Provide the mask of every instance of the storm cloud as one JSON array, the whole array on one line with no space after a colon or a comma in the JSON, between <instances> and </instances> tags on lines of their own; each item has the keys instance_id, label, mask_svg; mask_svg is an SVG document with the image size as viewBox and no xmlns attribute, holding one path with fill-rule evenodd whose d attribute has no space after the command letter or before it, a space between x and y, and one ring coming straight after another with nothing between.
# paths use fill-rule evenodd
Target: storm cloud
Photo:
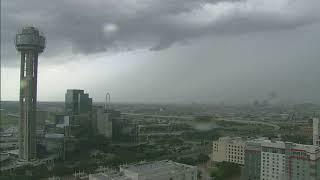
<instances>
[{"instance_id":1,"label":"storm cloud","mask_svg":"<svg viewBox=\"0 0 320 180\"><path fill-rule=\"evenodd\" d=\"M27 3L23 0L12 0L8 1L1 1L1 37L2 59L5 65L12 64L15 53L13 46L14 35L18 29L25 25L35 25L45 32L48 40L48 47L50 51L45 53L45 56L54 56L59 52L78 54L90 54L107 51L115 53L139 49L160 50L168 48L174 44L179 45L192 42L193 39L209 35L237 35L245 33L265 31L274 31L297 28L318 22L320 13L318 13L319 1L315 0L302 1L292 0L201 0L197 1L191 0L169 0L165 1L153 0L89 0L71 0L65 1L31 0Z\"/></svg>"},{"instance_id":2,"label":"storm cloud","mask_svg":"<svg viewBox=\"0 0 320 180\"><path fill-rule=\"evenodd\" d=\"M13 43L14 36L18 29L26 25L32 25L40 28L47 36L47 48L39 59L39 79L38 88L39 100L63 101L65 90L69 88L85 89L95 101L103 101L106 91L111 92L113 101L132 102L219 102L246 103L270 98L271 93L276 94L271 101L286 102L320 102L320 82L319 78L320 56L320 20L320 0L152 0L27 0L8 0L1 2L1 58L2 62L1 85L4 100L18 100L19 92L19 59Z\"/></svg>"}]
</instances>

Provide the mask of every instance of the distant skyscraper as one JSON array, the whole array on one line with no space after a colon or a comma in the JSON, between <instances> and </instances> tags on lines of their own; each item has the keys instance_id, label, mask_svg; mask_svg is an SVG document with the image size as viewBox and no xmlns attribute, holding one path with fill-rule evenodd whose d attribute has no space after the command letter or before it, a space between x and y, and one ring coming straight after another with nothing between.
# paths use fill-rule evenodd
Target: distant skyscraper
<instances>
[{"instance_id":1,"label":"distant skyscraper","mask_svg":"<svg viewBox=\"0 0 320 180\"><path fill-rule=\"evenodd\" d=\"M96 114L97 122L97 129L98 133L106 137L111 139L112 137L112 116L111 111L105 111L105 109L101 107L97 107L96 110L97 116Z\"/></svg>"},{"instance_id":2,"label":"distant skyscraper","mask_svg":"<svg viewBox=\"0 0 320 180\"><path fill-rule=\"evenodd\" d=\"M21 117L19 123L19 156L21 160L29 161L36 158L36 122L37 88L37 83L38 61L38 54L44 51L45 45L45 37L40 34L39 30L33 27L26 27L16 34L15 44L17 49L21 54L20 82L20 115Z\"/></svg>"},{"instance_id":3,"label":"distant skyscraper","mask_svg":"<svg viewBox=\"0 0 320 180\"><path fill-rule=\"evenodd\" d=\"M92 108L92 98L89 98L89 94L85 94L83 90L69 89L68 89L66 94L65 95L65 111L67 115L78 115L91 112Z\"/></svg>"},{"instance_id":4,"label":"distant skyscraper","mask_svg":"<svg viewBox=\"0 0 320 180\"><path fill-rule=\"evenodd\" d=\"M110 95L108 92L106 95L105 107L104 108L100 107L97 107L96 110L96 116L97 122L96 124L98 133L106 137L111 139L112 137L112 123L113 117L112 115L114 114L112 110L111 111L110 99Z\"/></svg>"},{"instance_id":5,"label":"distant skyscraper","mask_svg":"<svg viewBox=\"0 0 320 180\"><path fill-rule=\"evenodd\" d=\"M319 146L320 145L319 132L319 119L317 118L313 118L313 145Z\"/></svg>"}]
</instances>

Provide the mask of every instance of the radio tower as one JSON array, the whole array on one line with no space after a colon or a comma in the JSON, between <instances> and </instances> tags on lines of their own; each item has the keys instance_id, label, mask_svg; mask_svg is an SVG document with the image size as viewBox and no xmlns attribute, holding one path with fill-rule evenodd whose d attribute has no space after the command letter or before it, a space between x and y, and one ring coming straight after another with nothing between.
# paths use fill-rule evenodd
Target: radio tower
<instances>
[{"instance_id":1,"label":"radio tower","mask_svg":"<svg viewBox=\"0 0 320 180\"><path fill-rule=\"evenodd\" d=\"M35 128L36 124L37 88L38 59L38 54L42 52L45 48L45 37L40 34L39 30L34 27L25 27L16 34L15 44L17 51L19 51L21 55L20 82L20 110L19 133L19 159L26 161L30 161L36 159L36 132Z\"/></svg>"}]
</instances>

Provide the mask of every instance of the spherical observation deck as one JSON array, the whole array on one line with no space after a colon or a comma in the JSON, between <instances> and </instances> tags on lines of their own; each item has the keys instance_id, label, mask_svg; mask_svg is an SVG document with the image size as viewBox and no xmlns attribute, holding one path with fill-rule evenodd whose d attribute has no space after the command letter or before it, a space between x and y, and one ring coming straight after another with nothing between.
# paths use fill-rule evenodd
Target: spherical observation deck
<instances>
[{"instance_id":1,"label":"spherical observation deck","mask_svg":"<svg viewBox=\"0 0 320 180\"><path fill-rule=\"evenodd\" d=\"M15 42L16 48L19 51L25 51L32 50L37 52L40 53L44 51L46 43L45 37L42 35L41 34L37 28L33 27L25 27L17 33L16 36Z\"/></svg>"}]
</instances>

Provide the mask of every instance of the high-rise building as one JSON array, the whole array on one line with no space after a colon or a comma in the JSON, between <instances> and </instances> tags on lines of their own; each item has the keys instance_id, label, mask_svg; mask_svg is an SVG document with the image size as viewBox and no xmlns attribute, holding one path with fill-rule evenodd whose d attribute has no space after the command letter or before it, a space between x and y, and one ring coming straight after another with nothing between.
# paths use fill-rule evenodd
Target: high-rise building
<instances>
[{"instance_id":1,"label":"high-rise building","mask_svg":"<svg viewBox=\"0 0 320 180\"><path fill-rule=\"evenodd\" d=\"M313 118L313 145L315 145L320 146L319 130L319 124L320 126L319 119L317 118Z\"/></svg>"},{"instance_id":2,"label":"high-rise building","mask_svg":"<svg viewBox=\"0 0 320 180\"><path fill-rule=\"evenodd\" d=\"M212 161L217 162L221 162L225 161L226 162L230 162L242 165L244 164L244 158L246 142L239 137L222 137L218 140L213 142L213 150L211 158Z\"/></svg>"},{"instance_id":3,"label":"high-rise building","mask_svg":"<svg viewBox=\"0 0 320 180\"><path fill-rule=\"evenodd\" d=\"M102 107L97 107L96 109L97 127L98 134L100 134L106 137L111 139L112 137L112 111L107 111Z\"/></svg>"},{"instance_id":4,"label":"high-rise building","mask_svg":"<svg viewBox=\"0 0 320 180\"><path fill-rule=\"evenodd\" d=\"M36 115L37 119L36 117L36 129L39 130L43 130L45 126L45 122L48 120L49 116L49 112L47 111L41 110L37 110Z\"/></svg>"},{"instance_id":5,"label":"high-rise building","mask_svg":"<svg viewBox=\"0 0 320 180\"><path fill-rule=\"evenodd\" d=\"M268 180L281 180L285 179L286 175L286 163L285 144L282 142L263 142L261 145L261 157L260 161L262 161L261 164L261 169L260 173L261 175L261 179Z\"/></svg>"},{"instance_id":6,"label":"high-rise building","mask_svg":"<svg viewBox=\"0 0 320 180\"><path fill-rule=\"evenodd\" d=\"M242 168L241 180L260 180L261 162L261 146L260 142L254 141L250 141L246 143L245 156L245 162L243 170Z\"/></svg>"},{"instance_id":7,"label":"high-rise building","mask_svg":"<svg viewBox=\"0 0 320 180\"><path fill-rule=\"evenodd\" d=\"M299 179L318 180L320 177L320 151L319 147L311 145L306 145L283 142L263 142L261 145L261 179L268 180L287 180Z\"/></svg>"},{"instance_id":8,"label":"high-rise building","mask_svg":"<svg viewBox=\"0 0 320 180\"><path fill-rule=\"evenodd\" d=\"M42 52L45 48L45 37L40 34L39 30L34 27L26 27L16 34L15 44L17 49L21 54L20 81L20 110L19 133L19 156L21 160L29 161L36 158L36 120L37 98L37 84L38 62L38 54Z\"/></svg>"},{"instance_id":9,"label":"high-rise building","mask_svg":"<svg viewBox=\"0 0 320 180\"><path fill-rule=\"evenodd\" d=\"M108 92L106 95L106 99L104 108L102 107L96 107L96 120L97 132L102 135L103 135L108 138L112 139L112 137L113 131L112 133L113 128L113 124L112 122L114 118L114 112L116 112L111 109L110 99L110 95Z\"/></svg>"},{"instance_id":10,"label":"high-rise building","mask_svg":"<svg viewBox=\"0 0 320 180\"><path fill-rule=\"evenodd\" d=\"M256 140L247 142L247 146L245 156L245 164L242 175L241 179L246 180L299 180L301 179L316 180L320 179L320 146L297 144L289 142L276 141L264 140Z\"/></svg>"},{"instance_id":11,"label":"high-rise building","mask_svg":"<svg viewBox=\"0 0 320 180\"><path fill-rule=\"evenodd\" d=\"M89 98L89 94L85 94L84 91L85 90L72 89L68 89L65 95L65 111L67 115L78 115L86 113L89 113L92 109L92 98Z\"/></svg>"}]
</instances>

